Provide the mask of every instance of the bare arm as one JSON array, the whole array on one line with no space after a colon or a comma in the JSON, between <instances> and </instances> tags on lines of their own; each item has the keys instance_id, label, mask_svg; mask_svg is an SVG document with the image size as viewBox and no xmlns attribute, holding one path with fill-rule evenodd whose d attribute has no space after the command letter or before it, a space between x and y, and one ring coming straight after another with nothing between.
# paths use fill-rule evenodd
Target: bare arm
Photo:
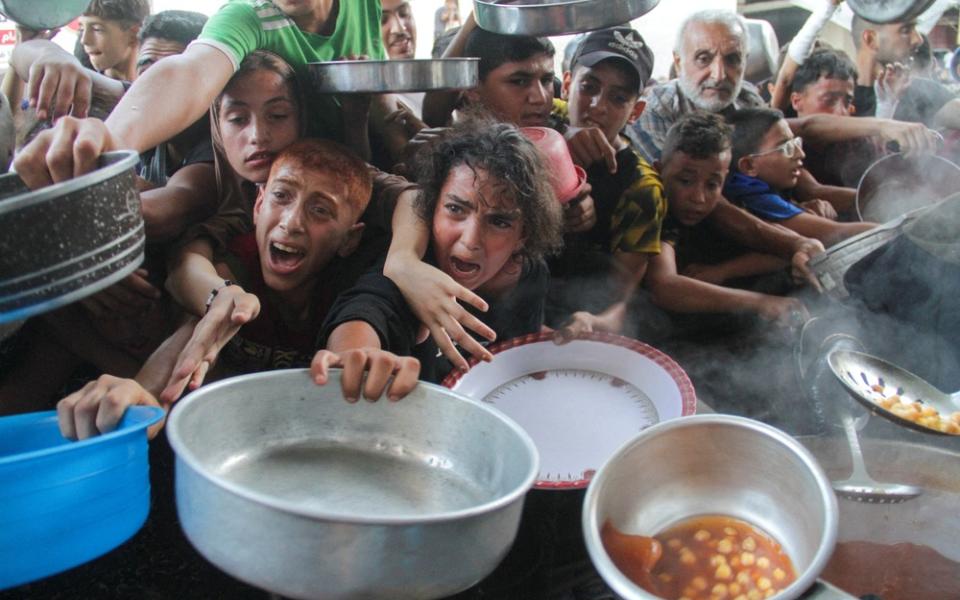
<instances>
[{"instance_id":1,"label":"bare arm","mask_svg":"<svg viewBox=\"0 0 960 600\"><path fill-rule=\"evenodd\" d=\"M150 68L134 83L105 122L119 148L130 148L142 152L171 138L201 117L232 76L233 66L227 55L212 46L197 44L191 46L181 55L167 57Z\"/></svg>"},{"instance_id":2,"label":"bare arm","mask_svg":"<svg viewBox=\"0 0 960 600\"><path fill-rule=\"evenodd\" d=\"M744 210L735 206L722 198L709 218L711 223L726 235L744 246L785 258L790 261L796 276L805 279L819 291L820 285L807 265L810 258L824 251L823 244L817 240L804 237L784 227L768 223Z\"/></svg>"},{"instance_id":3,"label":"bare arm","mask_svg":"<svg viewBox=\"0 0 960 600\"><path fill-rule=\"evenodd\" d=\"M28 82L27 94L31 104L35 106L40 118L57 117L68 114L80 117L86 116L94 98L100 106L108 110L114 106L124 94L123 83L83 67L74 56L51 41L43 39L36 39L22 43L15 48L11 57L11 65L22 80Z\"/></svg>"},{"instance_id":4,"label":"bare arm","mask_svg":"<svg viewBox=\"0 0 960 600\"><path fill-rule=\"evenodd\" d=\"M856 190L852 188L820 184L806 169L801 169L801 174L796 188L797 198L801 201L808 201L816 199L821 199L830 203L838 213L849 213L853 211L856 198Z\"/></svg>"},{"instance_id":5,"label":"bare arm","mask_svg":"<svg viewBox=\"0 0 960 600\"><path fill-rule=\"evenodd\" d=\"M795 135L815 141L821 144L826 144L873 136L879 137L885 142L896 142L903 152L935 152L943 138L938 133L919 123L912 123L872 117L849 117L821 114L816 114L801 118L787 119L791 129Z\"/></svg>"},{"instance_id":6,"label":"bare arm","mask_svg":"<svg viewBox=\"0 0 960 600\"><path fill-rule=\"evenodd\" d=\"M684 276L677 273L675 252L671 244L664 244L660 254L652 259L645 282L652 295L654 303L667 310L680 313L719 313L752 312L770 320L774 320L787 324L793 324L801 320L805 314L804 306L796 299L774 296L711 284Z\"/></svg>"},{"instance_id":7,"label":"bare arm","mask_svg":"<svg viewBox=\"0 0 960 600\"><path fill-rule=\"evenodd\" d=\"M791 106L790 99L790 91L795 74L800 65L790 57L786 56L780 70L777 75L774 89L771 95L770 106L775 109L785 111Z\"/></svg>"},{"instance_id":8,"label":"bare arm","mask_svg":"<svg viewBox=\"0 0 960 600\"><path fill-rule=\"evenodd\" d=\"M804 212L783 221L784 226L789 228L801 235L819 240L827 247L847 238L874 228L877 224L866 222L839 222Z\"/></svg>"},{"instance_id":9,"label":"bare arm","mask_svg":"<svg viewBox=\"0 0 960 600\"><path fill-rule=\"evenodd\" d=\"M937 128L942 128L960 130L960 99L953 99L945 104L934 116L932 124Z\"/></svg>"},{"instance_id":10,"label":"bare arm","mask_svg":"<svg viewBox=\"0 0 960 600\"><path fill-rule=\"evenodd\" d=\"M224 278L218 272L213 263L213 248L209 241L199 238L178 249L176 256L172 257L169 271L165 286L177 302L188 312L202 318L206 311L206 301L212 289L223 285Z\"/></svg>"},{"instance_id":11,"label":"bare arm","mask_svg":"<svg viewBox=\"0 0 960 600\"><path fill-rule=\"evenodd\" d=\"M423 120L429 127L441 127L449 125L450 119L459 97L459 91L432 91L425 94L423 106ZM455 35L442 57L447 58L463 57L467 39L472 31L476 28L477 24L472 11L471 11L461 28Z\"/></svg>"},{"instance_id":12,"label":"bare arm","mask_svg":"<svg viewBox=\"0 0 960 600\"><path fill-rule=\"evenodd\" d=\"M200 44L190 47L184 54L167 57L149 69L136 81L104 123L96 119L60 118L53 129L42 132L15 157L14 168L32 190L95 170L98 158L103 152L120 149L132 149L142 152L171 138L194 122L206 111L232 75L233 67L226 54L212 47Z\"/></svg>"},{"instance_id":13,"label":"bare arm","mask_svg":"<svg viewBox=\"0 0 960 600\"><path fill-rule=\"evenodd\" d=\"M147 239L151 241L170 241L178 235L189 225L211 214L216 208L217 195L215 173L212 163L194 163L181 168L172 175L166 185L141 192L141 203Z\"/></svg>"}]
</instances>

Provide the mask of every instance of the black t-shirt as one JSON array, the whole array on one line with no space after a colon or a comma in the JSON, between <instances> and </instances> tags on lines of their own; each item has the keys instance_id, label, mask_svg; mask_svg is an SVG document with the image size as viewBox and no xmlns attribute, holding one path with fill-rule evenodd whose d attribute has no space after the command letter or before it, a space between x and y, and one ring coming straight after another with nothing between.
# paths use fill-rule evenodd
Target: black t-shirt
<instances>
[{"instance_id":1,"label":"black t-shirt","mask_svg":"<svg viewBox=\"0 0 960 600\"><path fill-rule=\"evenodd\" d=\"M716 264L736 257L744 253L747 249L726 237L706 219L695 225L691 226L683 225L668 214L664 221L661 236L662 242L671 244L674 249L676 261L677 271L681 272L687 267L693 264Z\"/></svg>"},{"instance_id":2,"label":"black t-shirt","mask_svg":"<svg viewBox=\"0 0 960 600\"><path fill-rule=\"evenodd\" d=\"M182 160L178 163L170 159L166 143L159 145L144 152L140 157L141 163L138 175L143 179L159 186L165 186L167 181L176 171L185 166L197 163L214 163L214 158L211 139L208 137L201 140L189 148Z\"/></svg>"},{"instance_id":3,"label":"black t-shirt","mask_svg":"<svg viewBox=\"0 0 960 600\"><path fill-rule=\"evenodd\" d=\"M361 276L353 287L340 295L329 312L322 329L321 339L323 346L335 327L350 321L364 321L377 332L382 348L399 355L413 355L421 361L421 380L438 382L450 372L452 365L441 353L431 337L417 346L416 339L420 323L407 304L397 286L382 273L382 261L379 266ZM544 301L549 278L548 270L542 261L526 261L518 285L502 298L493 301L486 299L490 306L487 313L479 313L466 306L497 333L497 340L505 340L539 331L544 319Z\"/></svg>"}]
</instances>

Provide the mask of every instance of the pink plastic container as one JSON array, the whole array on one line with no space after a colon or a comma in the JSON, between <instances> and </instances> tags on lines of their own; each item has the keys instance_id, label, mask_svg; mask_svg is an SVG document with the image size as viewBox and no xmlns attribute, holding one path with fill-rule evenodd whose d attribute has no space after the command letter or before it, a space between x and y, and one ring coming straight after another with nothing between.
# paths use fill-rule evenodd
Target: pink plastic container
<instances>
[{"instance_id":1,"label":"pink plastic container","mask_svg":"<svg viewBox=\"0 0 960 600\"><path fill-rule=\"evenodd\" d=\"M524 127L520 129L534 144L545 158L551 177L551 183L558 200L562 203L567 203L576 197L586 180L586 174L583 168L574 164L565 140L561 134L553 129L542 127Z\"/></svg>"}]
</instances>

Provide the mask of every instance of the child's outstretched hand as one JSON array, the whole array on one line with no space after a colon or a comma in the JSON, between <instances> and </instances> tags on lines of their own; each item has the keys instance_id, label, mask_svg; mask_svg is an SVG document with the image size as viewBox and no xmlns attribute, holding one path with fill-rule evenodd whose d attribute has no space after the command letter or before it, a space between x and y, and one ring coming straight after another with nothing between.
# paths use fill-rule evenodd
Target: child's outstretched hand
<instances>
[{"instance_id":1,"label":"child's outstretched hand","mask_svg":"<svg viewBox=\"0 0 960 600\"><path fill-rule=\"evenodd\" d=\"M389 256L383 272L396 284L410 308L427 329L441 351L456 368L466 371L470 366L457 349L455 344L459 344L469 354L487 362L492 360L493 355L465 330L470 329L491 342L496 338L495 332L463 307L458 300L468 303L485 312L489 306L480 296L462 286L440 270L421 261L417 255L398 253Z\"/></svg>"},{"instance_id":2,"label":"child's outstretched hand","mask_svg":"<svg viewBox=\"0 0 960 600\"><path fill-rule=\"evenodd\" d=\"M203 382L209 369L213 366L220 351L242 326L258 316L260 308L259 299L253 294L245 292L238 285L230 285L220 290L214 298L206 314L197 324L190 339L180 354L166 387L161 393L160 400L166 403L174 403L186 388L193 390L198 388Z\"/></svg>"},{"instance_id":3,"label":"child's outstretched hand","mask_svg":"<svg viewBox=\"0 0 960 600\"><path fill-rule=\"evenodd\" d=\"M318 351L312 361L310 369L312 377L317 385L326 385L330 367L342 367L341 385L344 397L350 403L358 402L362 390L364 398L370 401L377 401L385 392L390 401L397 401L409 394L416 385L420 371L420 363L416 358L408 356L400 356L381 349L368 347L348 350L337 353L326 350Z\"/></svg>"},{"instance_id":4,"label":"child's outstretched hand","mask_svg":"<svg viewBox=\"0 0 960 600\"><path fill-rule=\"evenodd\" d=\"M62 436L74 440L82 440L115 430L127 407L136 405L161 406L156 398L133 379L124 379L108 375L102 375L96 380L90 382L80 390L60 400L57 405L58 422ZM152 439L164 425L162 421L148 428L148 437Z\"/></svg>"}]
</instances>

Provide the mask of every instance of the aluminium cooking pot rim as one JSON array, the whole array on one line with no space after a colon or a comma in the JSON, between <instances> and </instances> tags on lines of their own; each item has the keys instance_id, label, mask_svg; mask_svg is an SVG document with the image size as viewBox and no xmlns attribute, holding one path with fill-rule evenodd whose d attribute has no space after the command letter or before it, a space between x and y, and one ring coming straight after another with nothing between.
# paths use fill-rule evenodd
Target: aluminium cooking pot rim
<instances>
[{"instance_id":1,"label":"aluminium cooking pot rim","mask_svg":"<svg viewBox=\"0 0 960 600\"><path fill-rule=\"evenodd\" d=\"M508 4L498 0L473 0L474 16L479 27L491 32L508 35L553 36L591 31L628 23L648 13L659 5L660 0L622 0L615 2L604 0L514 0Z\"/></svg>"},{"instance_id":2,"label":"aluminium cooking pot rim","mask_svg":"<svg viewBox=\"0 0 960 600\"><path fill-rule=\"evenodd\" d=\"M499 411L440 385L419 381L412 394L419 390L430 390L466 403L500 421L518 437L532 459L528 471L519 485L509 492L495 499L473 507L423 516L388 516L370 517L353 514L307 508L296 502L279 499L233 482L203 466L179 434L179 427L191 405L202 403L207 395L224 388L251 383L261 379L289 379L300 376L318 388L336 387L338 396L340 368L330 368L332 375L324 386L316 386L309 376L309 369L283 369L249 374L228 378L202 387L177 402L173 407L167 420L166 431L169 442L176 455L176 461L182 461L194 473L211 484L239 497L286 514L317 520L360 525L401 526L451 522L489 514L504 508L518 500L532 488L539 469L539 453L530 435L514 421ZM394 404L402 406L402 399Z\"/></svg>"},{"instance_id":3,"label":"aluminium cooking pot rim","mask_svg":"<svg viewBox=\"0 0 960 600\"><path fill-rule=\"evenodd\" d=\"M7 213L19 210L59 197L64 197L76 191L102 183L130 169L134 168L139 160L139 154L133 150L118 150L104 153L99 158L99 167L89 173L67 180L30 191L0 199L0 218ZM14 171L2 177L19 177Z\"/></svg>"},{"instance_id":4,"label":"aluminium cooking pot rim","mask_svg":"<svg viewBox=\"0 0 960 600\"><path fill-rule=\"evenodd\" d=\"M839 508L837 498L828 477L812 452L792 436L773 426L751 418L734 415L716 413L689 416L661 422L642 431L618 449L597 472L591 482L584 499L581 520L583 535L591 561L597 566L599 571L617 573L617 582L606 581L614 590L626 597L631 596L619 587L629 582L630 589L639 588L616 567L604 548L600 536L599 511L601 494L616 465L635 448L673 430L707 426L744 428L773 440L783 446L801 461L809 475L815 480L818 492L825 508L823 518L823 535L818 546L807 567L799 573L793 583L778 594L778 598L798 598L815 583L819 575L827 565L835 547L839 529ZM644 590L644 595L655 597Z\"/></svg>"}]
</instances>

